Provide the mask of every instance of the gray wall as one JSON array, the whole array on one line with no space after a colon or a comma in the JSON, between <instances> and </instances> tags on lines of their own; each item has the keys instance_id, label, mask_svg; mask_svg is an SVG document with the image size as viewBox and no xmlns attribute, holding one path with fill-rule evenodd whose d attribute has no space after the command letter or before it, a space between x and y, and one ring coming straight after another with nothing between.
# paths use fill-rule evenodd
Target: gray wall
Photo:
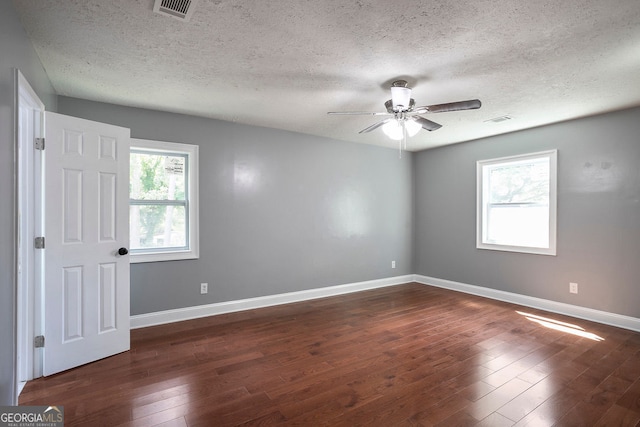
<instances>
[{"instance_id":1,"label":"gray wall","mask_svg":"<svg viewBox=\"0 0 640 427\"><path fill-rule=\"evenodd\" d=\"M266 128L253 127L176 114L117 106L59 96L59 113L129 127L132 137L197 144L200 148L200 260L133 264L131 270L131 313L136 314L262 296L376 279L412 273L412 154L406 153L400 161L396 150L343 142ZM199 295L200 282L209 282L209 295ZM391 269L391 260L397 261L397 269Z\"/></svg>"},{"instance_id":2,"label":"gray wall","mask_svg":"<svg viewBox=\"0 0 640 427\"><path fill-rule=\"evenodd\" d=\"M415 187L415 219L416 239L414 243L415 272L419 274L577 305L640 318L640 109L637 108L421 152L414 155ZM558 152L558 232L557 257L475 249L476 161L556 148ZM568 293L569 282L579 283L578 295Z\"/></svg>"},{"instance_id":3,"label":"gray wall","mask_svg":"<svg viewBox=\"0 0 640 427\"><path fill-rule=\"evenodd\" d=\"M15 156L14 79L14 68L19 68L49 110L56 110L56 99L53 89L35 52L21 25L13 7L9 1L0 1L0 201L0 276L0 405L14 404L14 364L15 342L15 292L16 288L15 267L16 252L15 203L15 170L14 160Z\"/></svg>"}]
</instances>

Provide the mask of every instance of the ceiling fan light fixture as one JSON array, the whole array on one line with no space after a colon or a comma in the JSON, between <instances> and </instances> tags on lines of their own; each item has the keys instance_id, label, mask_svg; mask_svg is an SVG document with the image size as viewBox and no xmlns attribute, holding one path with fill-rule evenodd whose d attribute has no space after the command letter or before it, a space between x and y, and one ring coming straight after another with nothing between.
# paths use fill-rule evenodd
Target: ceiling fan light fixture
<instances>
[{"instance_id":1,"label":"ceiling fan light fixture","mask_svg":"<svg viewBox=\"0 0 640 427\"><path fill-rule=\"evenodd\" d=\"M394 140L403 140L403 135L402 126L398 120L390 120L389 122L385 123L382 127L383 132L390 138Z\"/></svg>"},{"instance_id":2,"label":"ceiling fan light fixture","mask_svg":"<svg viewBox=\"0 0 640 427\"><path fill-rule=\"evenodd\" d=\"M400 110L407 110L410 104L411 94L411 89L405 87L401 87L391 86L391 93L393 109L397 111Z\"/></svg>"},{"instance_id":3,"label":"ceiling fan light fixture","mask_svg":"<svg viewBox=\"0 0 640 427\"><path fill-rule=\"evenodd\" d=\"M405 125L408 136L412 137L414 136L421 130L422 126L414 120L412 119L408 119L405 121Z\"/></svg>"},{"instance_id":4,"label":"ceiling fan light fixture","mask_svg":"<svg viewBox=\"0 0 640 427\"><path fill-rule=\"evenodd\" d=\"M382 127L383 132L390 138L394 140L402 140L403 138L402 119L398 119L394 120L391 120L384 124ZM416 135L421 129L421 125L413 120L409 119L404 120L407 136L412 137Z\"/></svg>"}]
</instances>

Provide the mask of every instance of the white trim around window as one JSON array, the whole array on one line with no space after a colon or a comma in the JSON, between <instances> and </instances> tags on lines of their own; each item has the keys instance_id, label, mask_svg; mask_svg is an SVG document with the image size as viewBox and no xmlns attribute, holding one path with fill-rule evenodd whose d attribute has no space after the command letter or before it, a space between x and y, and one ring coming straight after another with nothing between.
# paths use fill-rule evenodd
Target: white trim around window
<instances>
[{"instance_id":1,"label":"white trim around window","mask_svg":"<svg viewBox=\"0 0 640 427\"><path fill-rule=\"evenodd\" d=\"M198 149L197 145L131 138L131 152L140 151L160 154L164 153L184 156L186 160L185 174L187 190L183 204L187 212L186 217L187 239L184 247L176 248L166 248L138 250L133 249L133 244L130 253L131 263L137 263L191 259L197 259L199 255L199 215L198 202L199 196ZM131 204L136 203L132 199Z\"/></svg>"},{"instance_id":2,"label":"white trim around window","mask_svg":"<svg viewBox=\"0 0 640 427\"><path fill-rule=\"evenodd\" d=\"M557 149L542 152L478 161L477 166L477 223L476 248L483 249L546 255L556 255L557 209ZM513 192L518 192L514 197Z\"/></svg>"}]
</instances>

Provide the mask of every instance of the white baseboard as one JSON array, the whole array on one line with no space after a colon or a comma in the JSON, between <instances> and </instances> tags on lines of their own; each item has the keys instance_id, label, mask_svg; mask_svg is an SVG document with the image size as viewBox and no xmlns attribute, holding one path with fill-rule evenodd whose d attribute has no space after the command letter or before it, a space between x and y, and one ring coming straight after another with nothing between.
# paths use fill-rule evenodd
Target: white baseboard
<instances>
[{"instance_id":1,"label":"white baseboard","mask_svg":"<svg viewBox=\"0 0 640 427\"><path fill-rule=\"evenodd\" d=\"M259 308L309 300L345 294L407 283L414 280L414 275L405 275L381 279L313 289L288 293L203 305L130 316L130 328L134 329L163 324L228 313Z\"/></svg>"},{"instance_id":2,"label":"white baseboard","mask_svg":"<svg viewBox=\"0 0 640 427\"><path fill-rule=\"evenodd\" d=\"M632 317L559 302L468 284L420 275L406 275L387 278L274 295L176 309L131 316L130 321L130 328L134 329L216 315L297 302L402 284L410 282L415 282L525 306L596 322L635 331L640 332L640 319Z\"/></svg>"},{"instance_id":3,"label":"white baseboard","mask_svg":"<svg viewBox=\"0 0 640 427\"><path fill-rule=\"evenodd\" d=\"M552 312L630 330L640 332L640 319L632 317L588 308L524 295L487 288L458 282L419 275L414 275L414 281L422 284L429 285L498 300Z\"/></svg>"},{"instance_id":4,"label":"white baseboard","mask_svg":"<svg viewBox=\"0 0 640 427\"><path fill-rule=\"evenodd\" d=\"M27 383L27 381L18 381L17 384L16 394L15 401L15 405L17 406L19 401L19 397L22 391L26 385Z\"/></svg>"}]
</instances>

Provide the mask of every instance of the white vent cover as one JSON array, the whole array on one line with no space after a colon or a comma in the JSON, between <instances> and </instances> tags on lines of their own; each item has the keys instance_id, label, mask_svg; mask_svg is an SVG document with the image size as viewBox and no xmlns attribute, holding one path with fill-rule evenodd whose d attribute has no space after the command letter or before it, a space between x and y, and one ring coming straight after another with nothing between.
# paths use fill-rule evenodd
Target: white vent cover
<instances>
[{"instance_id":1,"label":"white vent cover","mask_svg":"<svg viewBox=\"0 0 640 427\"><path fill-rule=\"evenodd\" d=\"M184 21L189 21L192 15L195 7L199 0L155 0L153 11L156 13L175 18Z\"/></svg>"},{"instance_id":2,"label":"white vent cover","mask_svg":"<svg viewBox=\"0 0 640 427\"><path fill-rule=\"evenodd\" d=\"M483 121L489 123L498 123L512 119L512 116L508 115L503 115L505 116L502 116Z\"/></svg>"}]
</instances>

